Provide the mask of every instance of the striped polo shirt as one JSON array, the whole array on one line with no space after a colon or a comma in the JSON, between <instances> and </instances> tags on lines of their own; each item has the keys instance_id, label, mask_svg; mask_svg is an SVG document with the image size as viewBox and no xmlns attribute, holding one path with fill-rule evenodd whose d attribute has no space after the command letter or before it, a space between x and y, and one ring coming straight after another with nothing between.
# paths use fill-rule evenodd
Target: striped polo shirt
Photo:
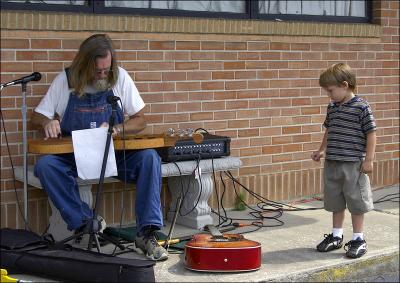
<instances>
[{"instance_id":1,"label":"striped polo shirt","mask_svg":"<svg viewBox=\"0 0 400 283\"><path fill-rule=\"evenodd\" d=\"M326 118L323 125L328 129L328 136L326 152L326 159L330 160L351 161L357 161L364 160L366 153L366 138L368 133L376 130L376 124L369 103L358 96L356 96L347 102L341 105L336 102L332 102L328 105Z\"/></svg>"}]
</instances>

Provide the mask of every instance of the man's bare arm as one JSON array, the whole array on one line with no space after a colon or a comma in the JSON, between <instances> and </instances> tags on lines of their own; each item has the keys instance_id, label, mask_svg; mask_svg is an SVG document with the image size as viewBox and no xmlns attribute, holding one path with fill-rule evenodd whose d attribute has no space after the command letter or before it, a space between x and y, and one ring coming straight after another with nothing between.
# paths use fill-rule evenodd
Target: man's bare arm
<instances>
[{"instance_id":1,"label":"man's bare arm","mask_svg":"<svg viewBox=\"0 0 400 283\"><path fill-rule=\"evenodd\" d=\"M33 112L31 119L31 121L32 125L39 129L44 129L45 139L51 138L55 138L59 137L61 133L61 129L59 120L55 119L50 119L47 117L39 113L35 112Z\"/></svg>"},{"instance_id":2,"label":"man's bare arm","mask_svg":"<svg viewBox=\"0 0 400 283\"><path fill-rule=\"evenodd\" d=\"M122 131L124 130L126 135L127 134L136 134L140 132L146 128L147 124L146 118L144 114L144 109L142 109L142 110L135 114L129 117L129 119L120 124L115 125L114 128L114 134L122 135Z\"/></svg>"}]
</instances>

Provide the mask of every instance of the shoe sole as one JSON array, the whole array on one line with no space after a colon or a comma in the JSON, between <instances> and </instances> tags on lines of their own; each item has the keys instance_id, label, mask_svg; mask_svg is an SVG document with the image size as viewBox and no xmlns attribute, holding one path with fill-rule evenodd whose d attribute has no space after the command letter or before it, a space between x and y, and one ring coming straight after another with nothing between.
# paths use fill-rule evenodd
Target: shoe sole
<instances>
[{"instance_id":1,"label":"shoe sole","mask_svg":"<svg viewBox=\"0 0 400 283\"><path fill-rule=\"evenodd\" d=\"M359 258L366 254L367 253L366 249L365 251L360 253L357 255L347 254L346 252L346 256L349 258L354 258L352 259L357 258Z\"/></svg>"},{"instance_id":2,"label":"shoe sole","mask_svg":"<svg viewBox=\"0 0 400 283\"><path fill-rule=\"evenodd\" d=\"M318 251L321 252L328 252L336 249L340 249L342 246L342 244L341 244L337 246L333 246L327 247L329 248L325 250L321 250L317 248Z\"/></svg>"}]
</instances>

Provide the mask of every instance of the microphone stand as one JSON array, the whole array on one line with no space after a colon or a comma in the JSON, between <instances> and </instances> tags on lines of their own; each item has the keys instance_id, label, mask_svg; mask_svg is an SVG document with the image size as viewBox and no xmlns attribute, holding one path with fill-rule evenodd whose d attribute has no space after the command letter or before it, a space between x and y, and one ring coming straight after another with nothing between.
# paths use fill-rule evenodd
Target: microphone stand
<instances>
[{"instance_id":1,"label":"microphone stand","mask_svg":"<svg viewBox=\"0 0 400 283\"><path fill-rule=\"evenodd\" d=\"M23 82L21 85L22 91L22 104L21 108L22 114L23 136L23 175L24 185L23 189L24 207L25 229L28 229L28 180L27 167L28 169L27 162L27 113L26 96L27 82Z\"/></svg>"},{"instance_id":2,"label":"microphone stand","mask_svg":"<svg viewBox=\"0 0 400 283\"><path fill-rule=\"evenodd\" d=\"M0 92L5 87L17 84L17 83L21 83L22 102L21 109L22 115L23 137L23 182L24 184L23 189L24 209L24 213L23 215L24 219L25 229L29 229L28 218L28 176L27 172L28 168L27 161L28 156L27 155L27 110L26 97L27 83L32 80L37 81L41 79L41 73L36 72L28 76L8 83L0 84Z\"/></svg>"},{"instance_id":3,"label":"microphone stand","mask_svg":"<svg viewBox=\"0 0 400 283\"><path fill-rule=\"evenodd\" d=\"M106 167L113 129L115 121L116 112L117 112L116 108L117 102L111 103L112 108L112 112L109 121L109 125L104 153L103 158L101 172L100 176L98 189L96 194L96 198L95 207L93 211L93 216L91 220L87 222L83 230L57 243L58 244L62 244L74 239L78 238L84 234L90 234L88 246L88 250L92 250L92 244L93 240L95 241L97 250L100 254L100 245L98 239L99 237L106 240L110 242L122 250L126 249L125 247L112 238L100 232L101 226L100 222L97 218L103 188L105 171Z\"/></svg>"}]
</instances>

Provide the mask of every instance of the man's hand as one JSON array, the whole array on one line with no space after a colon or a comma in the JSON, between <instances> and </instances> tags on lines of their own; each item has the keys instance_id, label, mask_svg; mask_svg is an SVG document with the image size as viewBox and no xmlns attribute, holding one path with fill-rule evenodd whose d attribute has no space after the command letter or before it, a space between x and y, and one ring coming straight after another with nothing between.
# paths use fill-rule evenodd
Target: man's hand
<instances>
[{"instance_id":1,"label":"man's hand","mask_svg":"<svg viewBox=\"0 0 400 283\"><path fill-rule=\"evenodd\" d=\"M321 158L323 158L325 154L325 152L320 150L318 151L316 151L312 153L311 158L313 160L319 162Z\"/></svg>"},{"instance_id":2,"label":"man's hand","mask_svg":"<svg viewBox=\"0 0 400 283\"><path fill-rule=\"evenodd\" d=\"M119 128L116 126L113 127L112 137L114 137L118 136L118 135L120 132ZM100 127L104 127L108 128L109 127L109 123L107 122L103 122L100 126Z\"/></svg>"},{"instance_id":3,"label":"man's hand","mask_svg":"<svg viewBox=\"0 0 400 283\"><path fill-rule=\"evenodd\" d=\"M108 122L103 122L100 126L100 128L104 127L108 128L109 126Z\"/></svg>"},{"instance_id":4,"label":"man's hand","mask_svg":"<svg viewBox=\"0 0 400 283\"><path fill-rule=\"evenodd\" d=\"M43 126L45 137L44 139L46 140L49 138L56 138L61 136L61 129L59 120L47 120L49 121L45 121L42 126Z\"/></svg>"},{"instance_id":5,"label":"man's hand","mask_svg":"<svg viewBox=\"0 0 400 283\"><path fill-rule=\"evenodd\" d=\"M373 161L366 160L365 159L362 163L360 170L363 173L368 174L366 173L371 173L373 170Z\"/></svg>"}]
</instances>

